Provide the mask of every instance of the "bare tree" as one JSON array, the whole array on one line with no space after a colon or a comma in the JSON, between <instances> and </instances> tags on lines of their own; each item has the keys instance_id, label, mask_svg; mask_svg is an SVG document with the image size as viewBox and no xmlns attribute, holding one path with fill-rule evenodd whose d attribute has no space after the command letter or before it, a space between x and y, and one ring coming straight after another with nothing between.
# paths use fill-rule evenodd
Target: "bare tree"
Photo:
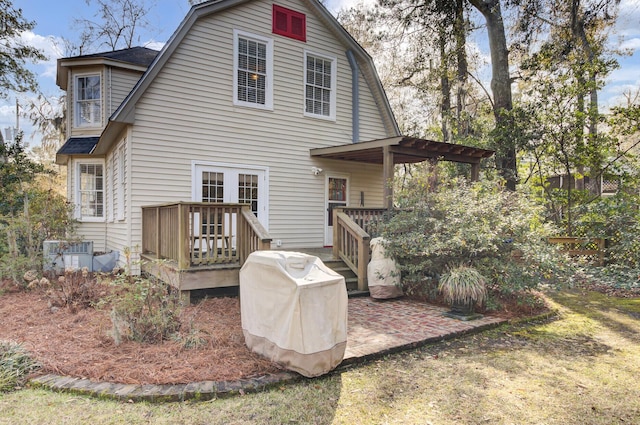
<instances>
[{"instance_id":1,"label":"bare tree","mask_svg":"<svg viewBox=\"0 0 640 425\"><path fill-rule=\"evenodd\" d=\"M140 28L150 28L150 23L147 18L149 12L154 4L146 0L85 0L87 5L97 4L98 10L94 16L94 20L88 19L77 19L75 23L83 28L80 38L80 54L86 54L94 45L96 49L100 49L104 46L112 50L131 47L140 41L137 33Z\"/></svg>"}]
</instances>

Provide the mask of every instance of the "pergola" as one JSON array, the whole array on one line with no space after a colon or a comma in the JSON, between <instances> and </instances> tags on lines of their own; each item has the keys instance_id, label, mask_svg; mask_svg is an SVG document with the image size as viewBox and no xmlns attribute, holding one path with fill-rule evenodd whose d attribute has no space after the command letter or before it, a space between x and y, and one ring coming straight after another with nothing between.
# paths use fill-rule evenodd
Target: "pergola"
<instances>
[{"instance_id":1,"label":"pergola","mask_svg":"<svg viewBox=\"0 0 640 425\"><path fill-rule=\"evenodd\" d=\"M490 150L405 136L398 136L389 138L332 147L311 149L310 153L312 157L330 159L362 162L383 165L384 189L384 194L388 208L392 208L393 202L393 187L387 183L393 176L395 164L416 163L432 159L471 164L471 181L477 181L479 177L479 166L481 160L492 156L495 152Z\"/></svg>"}]
</instances>

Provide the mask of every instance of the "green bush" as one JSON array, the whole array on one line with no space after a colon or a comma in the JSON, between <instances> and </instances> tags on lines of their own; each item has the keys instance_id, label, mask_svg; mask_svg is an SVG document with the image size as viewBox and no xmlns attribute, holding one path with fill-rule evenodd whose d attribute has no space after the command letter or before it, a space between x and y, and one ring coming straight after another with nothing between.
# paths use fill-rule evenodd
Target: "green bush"
<instances>
[{"instance_id":1,"label":"green bush","mask_svg":"<svg viewBox=\"0 0 640 425\"><path fill-rule=\"evenodd\" d=\"M42 268L42 248L44 240L67 238L75 232L76 222L72 218L73 207L60 195L50 190L44 190L34 186L14 196L21 196L23 204L21 210L0 214L0 278L9 278L18 283L22 282L21 276L28 270Z\"/></svg>"},{"instance_id":2,"label":"green bush","mask_svg":"<svg viewBox=\"0 0 640 425\"><path fill-rule=\"evenodd\" d=\"M40 367L38 363L32 359L27 351L19 344L12 342L0 341L0 392L9 392L21 386L26 376Z\"/></svg>"},{"instance_id":3,"label":"green bush","mask_svg":"<svg viewBox=\"0 0 640 425\"><path fill-rule=\"evenodd\" d=\"M575 236L607 239L605 253L608 264L631 268L640 268L640 196L623 192L619 192L613 197L600 198L594 202L580 206L576 211L577 218L575 222L574 232Z\"/></svg>"},{"instance_id":4,"label":"green bush","mask_svg":"<svg viewBox=\"0 0 640 425\"><path fill-rule=\"evenodd\" d=\"M413 208L398 213L388 222L381 226L381 230L388 243L388 251L400 264L403 275L403 283L407 292L435 299L439 276L452 264L466 264L474 267L486 278L489 291L502 295L528 291L535 288L542 282L551 282L568 267L565 257L547 243L547 237L556 233L552 226L544 222L543 209L523 194L506 191L498 184L489 182L469 184L462 180L440 185L434 193L424 189L428 187L425 180L417 179L410 189L400 194L401 205Z\"/></svg>"}]
</instances>

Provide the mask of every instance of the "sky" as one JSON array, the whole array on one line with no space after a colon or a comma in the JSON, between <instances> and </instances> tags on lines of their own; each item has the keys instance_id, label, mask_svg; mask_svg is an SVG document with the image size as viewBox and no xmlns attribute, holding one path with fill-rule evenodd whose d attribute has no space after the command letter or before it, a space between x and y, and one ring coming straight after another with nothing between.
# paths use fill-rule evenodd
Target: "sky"
<instances>
[{"instance_id":1,"label":"sky","mask_svg":"<svg viewBox=\"0 0 640 425\"><path fill-rule=\"evenodd\" d=\"M60 92L55 83L56 59L64 55L63 38L75 40L81 30L74 23L74 19L81 18L92 19L96 9L88 6L86 0L13 0L14 7L21 9L25 18L36 23L34 29L22 36L29 44L39 48L44 52L48 60L28 67L37 75L41 91L48 96L59 96ZM620 14L611 42L629 51L630 55L617 58L621 67L612 72L607 80L607 84L600 94L600 100L602 108L613 106L621 101L621 94L626 90L637 90L640 86L640 0L622 0L620 6ZM190 8L189 0L148 0L148 3L156 2L149 15L153 27L143 31L137 44L160 49L176 29ZM28 97L36 97L31 93L10 96L7 100L0 99L0 130L16 126L16 96L21 104L25 104ZM36 146L41 140L26 118L20 118L20 127L25 133L25 141L31 146ZM334 15L342 8L353 6L363 0L328 0L325 4ZM476 37L478 47L488 59L488 49L485 35L479 32ZM490 79L490 64L487 63L484 70L480 70L481 79ZM364 0L370 4L376 0Z\"/></svg>"}]
</instances>

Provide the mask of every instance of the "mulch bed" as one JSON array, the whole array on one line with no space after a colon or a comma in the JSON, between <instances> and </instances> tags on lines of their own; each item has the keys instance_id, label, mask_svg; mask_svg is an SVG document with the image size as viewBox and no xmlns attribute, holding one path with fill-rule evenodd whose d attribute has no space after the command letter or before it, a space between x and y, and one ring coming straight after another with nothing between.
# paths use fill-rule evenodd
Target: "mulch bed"
<instances>
[{"instance_id":1,"label":"mulch bed","mask_svg":"<svg viewBox=\"0 0 640 425\"><path fill-rule=\"evenodd\" d=\"M253 353L245 346L241 327L239 299L235 298L211 298L183 309L181 319L184 328L181 332L183 341L164 341L159 344L144 344L126 341L117 346L109 335L111 324L108 309L83 308L74 312L67 308L51 308L43 292L17 290L4 285L0 293L0 340L14 341L22 344L42 366L40 374L51 373L86 379L127 384L175 384L209 380L218 381L230 381L275 373L281 370L276 365ZM184 339L192 336L200 343L194 348L185 348Z\"/></svg>"}]
</instances>

